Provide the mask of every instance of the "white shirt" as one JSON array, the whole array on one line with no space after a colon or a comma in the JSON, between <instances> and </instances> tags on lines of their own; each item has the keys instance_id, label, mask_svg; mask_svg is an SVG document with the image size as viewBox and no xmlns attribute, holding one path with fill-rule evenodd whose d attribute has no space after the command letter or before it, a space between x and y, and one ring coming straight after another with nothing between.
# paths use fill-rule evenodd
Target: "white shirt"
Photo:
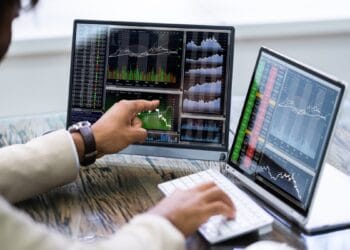
<instances>
[{"instance_id":1,"label":"white shirt","mask_svg":"<svg viewBox=\"0 0 350 250\"><path fill-rule=\"evenodd\" d=\"M61 249L128 249L132 250L145 249L156 250L160 249L175 250L184 249L185 244L184 236L168 221L163 217L145 214L137 216L110 238L105 240L100 240L93 244L86 244L66 238L56 232L52 232L47 228L34 222L30 217L11 206L8 202L17 202L47 191L55 187L66 184L75 180L79 169L79 164L76 149L70 134L63 129L37 138L23 145L14 145L0 149L0 245L2 250L17 250L24 249L28 250Z\"/></svg>"}]
</instances>

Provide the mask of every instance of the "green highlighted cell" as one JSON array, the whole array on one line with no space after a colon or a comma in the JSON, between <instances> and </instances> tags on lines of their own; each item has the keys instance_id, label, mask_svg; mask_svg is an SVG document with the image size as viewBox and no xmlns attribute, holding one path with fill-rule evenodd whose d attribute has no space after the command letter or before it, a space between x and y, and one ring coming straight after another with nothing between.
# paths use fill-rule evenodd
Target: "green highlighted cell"
<instances>
[{"instance_id":1,"label":"green highlighted cell","mask_svg":"<svg viewBox=\"0 0 350 250\"><path fill-rule=\"evenodd\" d=\"M258 91L259 93L259 87L261 80L264 68L265 68L265 62L260 62L258 65L254 78L253 84L248 95L248 99L244 109L243 117L242 117L235 143L233 147L233 151L231 156L231 160L237 162L239 158L242 146L248 125L255 103L257 96Z\"/></svg>"}]
</instances>

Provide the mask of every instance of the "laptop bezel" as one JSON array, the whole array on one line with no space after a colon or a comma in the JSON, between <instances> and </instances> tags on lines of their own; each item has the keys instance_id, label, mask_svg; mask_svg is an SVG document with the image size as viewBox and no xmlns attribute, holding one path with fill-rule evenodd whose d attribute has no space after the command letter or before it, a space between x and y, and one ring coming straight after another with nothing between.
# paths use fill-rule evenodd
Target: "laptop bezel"
<instances>
[{"instance_id":1,"label":"laptop bezel","mask_svg":"<svg viewBox=\"0 0 350 250\"><path fill-rule=\"evenodd\" d=\"M76 19L73 24L72 49L71 54L69 86L66 126L68 128L71 123L72 99L73 89L75 45L76 41L77 29L78 24L90 24L101 25L122 26L134 28L136 27L143 28L167 28L172 29L201 31L212 30L221 30L228 32L228 36L230 40L227 53L228 56L226 72L227 82L225 97L226 102L225 113L226 119L224 123L225 128L224 130L225 134L223 139L224 141L224 146L216 146L211 147L186 145L187 144L179 145L178 144L172 145L154 144L150 143L146 145L144 144L133 144L118 153L141 155L147 155L180 158L198 159L207 160L214 160L218 161L227 159L227 153L229 150L229 132L231 109L231 99L230 99L232 88L233 69L235 40L235 29L233 26L213 25L183 24L158 23L144 22L112 21L106 20Z\"/></svg>"},{"instance_id":2,"label":"laptop bezel","mask_svg":"<svg viewBox=\"0 0 350 250\"><path fill-rule=\"evenodd\" d=\"M339 88L339 94L335 108L334 114L330 123L329 132L325 141L326 141L324 149L320 158L320 164L318 168L319 169L314 178L316 178L312 187L310 199L305 210L297 209L285 200L279 198L273 193L267 190L246 175L240 167L231 160L231 157L235 143L237 139L237 131L239 130L239 126L242 122L244 111L248 100L248 93L245 100L237 127L236 131L230 152L228 158L228 164L226 165L225 172L234 176L248 189L272 207L288 218L296 222L300 225L306 224L308 215L310 214L317 189L319 184L325 163L325 158L328 151L330 142L333 136L334 128L336 124L344 94L346 84L324 73L303 64L293 59L287 57L266 47L261 47L259 51L255 66L253 72L248 91L250 93L253 83L254 78L261 55L265 53L300 69L312 75L330 83Z\"/></svg>"}]
</instances>

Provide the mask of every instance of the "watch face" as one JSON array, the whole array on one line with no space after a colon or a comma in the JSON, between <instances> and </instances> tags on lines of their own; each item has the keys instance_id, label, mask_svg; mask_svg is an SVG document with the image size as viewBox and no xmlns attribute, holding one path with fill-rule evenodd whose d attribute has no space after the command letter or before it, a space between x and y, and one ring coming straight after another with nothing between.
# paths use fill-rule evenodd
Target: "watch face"
<instances>
[{"instance_id":1,"label":"watch face","mask_svg":"<svg viewBox=\"0 0 350 250\"><path fill-rule=\"evenodd\" d=\"M91 123L88 121L81 121L79 122L78 122L74 124L71 125L68 129L69 132L75 132L80 131L78 130L82 127L91 127Z\"/></svg>"},{"instance_id":2,"label":"watch face","mask_svg":"<svg viewBox=\"0 0 350 250\"><path fill-rule=\"evenodd\" d=\"M85 127L86 126L91 127L91 123L88 121L83 121L76 123L80 125L80 127Z\"/></svg>"}]
</instances>

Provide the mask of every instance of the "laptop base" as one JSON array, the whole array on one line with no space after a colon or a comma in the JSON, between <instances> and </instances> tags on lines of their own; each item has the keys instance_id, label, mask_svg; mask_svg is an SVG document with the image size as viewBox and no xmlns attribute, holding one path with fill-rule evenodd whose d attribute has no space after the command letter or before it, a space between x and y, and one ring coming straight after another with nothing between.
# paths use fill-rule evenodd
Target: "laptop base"
<instances>
[{"instance_id":1,"label":"laptop base","mask_svg":"<svg viewBox=\"0 0 350 250\"><path fill-rule=\"evenodd\" d=\"M341 229L350 228L350 203L345 196L350 188L350 177L334 167L326 163L320 181L319 187L316 194L314 202L312 206L307 224L303 225L303 231L308 234L317 234Z\"/></svg>"},{"instance_id":2,"label":"laptop base","mask_svg":"<svg viewBox=\"0 0 350 250\"><path fill-rule=\"evenodd\" d=\"M237 184L240 183L244 185L238 185L254 197L258 198L259 204L263 207L276 219L288 227L308 235L312 235L330 232L332 231L350 228L350 204L344 196L349 189L350 191L350 177L331 165L326 163L324 167L324 171L320 177L320 181L319 186L315 194L315 200L313 204L306 224L299 223L269 204L265 203L263 198L259 196L252 190L242 182L240 173L234 170L231 166L227 165L221 168L221 172L228 178L232 180Z\"/></svg>"}]
</instances>

